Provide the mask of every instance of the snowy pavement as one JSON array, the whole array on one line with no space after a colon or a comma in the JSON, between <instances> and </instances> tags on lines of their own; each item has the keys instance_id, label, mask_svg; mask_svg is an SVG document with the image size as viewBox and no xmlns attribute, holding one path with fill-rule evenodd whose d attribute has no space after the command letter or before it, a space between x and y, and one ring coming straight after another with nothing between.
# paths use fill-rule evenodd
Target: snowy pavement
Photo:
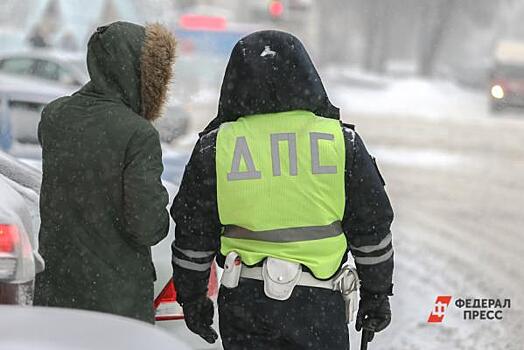
<instances>
[{"instance_id":1,"label":"snowy pavement","mask_svg":"<svg viewBox=\"0 0 524 350\"><path fill-rule=\"evenodd\" d=\"M346 121L355 123L360 134L367 142L371 153L375 155L387 183L387 187L396 215L393 228L396 262L395 281L395 295L392 299L393 324L369 346L373 349L521 349L524 341L523 311L524 269L524 244L522 237L524 222L524 185L521 180L524 173L524 118L477 118L473 119L449 118L444 120L376 115L361 115L344 114ZM479 298L511 299L511 308L504 311L504 320L464 320L462 311L452 304L458 298ZM438 295L451 295L453 299L442 324L428 324L427 319Z\"/></svg>"}]
</instances>

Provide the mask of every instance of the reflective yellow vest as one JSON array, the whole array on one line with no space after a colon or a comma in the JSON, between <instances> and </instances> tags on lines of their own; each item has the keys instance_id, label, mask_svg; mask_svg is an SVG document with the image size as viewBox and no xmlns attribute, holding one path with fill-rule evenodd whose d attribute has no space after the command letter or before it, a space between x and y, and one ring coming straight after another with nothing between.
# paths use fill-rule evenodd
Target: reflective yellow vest
<instances>
[{"instance_id":1,"label":"reflective yellow vest","mask_svg":"<svg viewBox=\"0 0 524 350\"><path fill-rule=\"evenodd\" d=\"M218 131L216 147L216 166L218 209L220 221L225 228L221 236L221 254L226 255L232 251L238 252L245 264L254 265L269 256L300 263L308 267L317 278L324 279L330 278L338 269L347 247L346 239L341 226L345 205L345 144L339 121L320 117L306 111L292 111L280 113L243 117L234 122L224 123Z\"/></svg>"}]
</instances>

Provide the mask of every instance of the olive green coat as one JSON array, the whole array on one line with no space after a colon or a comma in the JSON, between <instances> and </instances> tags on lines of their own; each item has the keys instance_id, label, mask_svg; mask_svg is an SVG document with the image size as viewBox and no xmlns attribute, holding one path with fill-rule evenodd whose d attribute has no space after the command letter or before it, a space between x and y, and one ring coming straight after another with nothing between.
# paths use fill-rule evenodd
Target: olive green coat
<instances>
[{"instance_id":1,"label":"olive green coat","mask_svg":"<svg viewBox=\"0 0 524 350\"><path fill-rule=\"evenodd\" d=\"M91 37L88 48L88 65L91 81L73 96L63 97L51 103L44 109L39 127L39 137L43 150L43 178L40 202L41 217L40 250L46 263L45 271L36 277L35 304L101 311L154 322L153 303L153 284L155 276L150 249L167 235L169 223L167 210L168 195L160 180L163 169L159 137L150 120L155 118L164 100L174 54L174 40L164 28L158 25L145 27L123 22L99 28Z\"/></svg>"}]
</instances>

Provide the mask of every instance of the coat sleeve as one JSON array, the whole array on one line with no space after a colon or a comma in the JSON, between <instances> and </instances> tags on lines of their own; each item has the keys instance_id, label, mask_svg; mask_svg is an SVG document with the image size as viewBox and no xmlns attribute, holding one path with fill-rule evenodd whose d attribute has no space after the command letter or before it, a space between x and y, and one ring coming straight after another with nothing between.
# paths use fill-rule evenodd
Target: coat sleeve
<instances>
[{"instance_id":1,"label":"coat sleeve","mask_svg":"<svg viewBox=\"0 0 524 350\"><path fill-rule=\"evenodd\" d=\"M168 201L168 194L161 181L161 176L163 169L161 148L158 133L152 126L149 128L139 129L132 137L128 145L123 176L124 214L124 231L136 245L153 246L163 239L168 234L169 224L169 218L166 208Z\"/></svg>"},{"instance_id":2,"label":"coat sleeve","mask_svg":"<svg viewBox=\"0 0 524 350\"><path fill-rule=\"evenodd\" d=\"M393 210L385 190L385 184L374 159L369 154L360 136L352 130L344 129L346 138L347 152L349 152L346 176L346 207L343 227L349 242L349 248L354 258L361 282L362 288L370 292L390 294L392 289L393 255L392 237L390 227L393 220Z\"/></svg>"},{"instance_id":3,"label":"coat sleeve","mask_svg":"<svg viewBox=\"0 0 524 350\"><path fill-rule=\"evenodd\" d=\"M218 215L216 191L215 152L216 136L205 136L199 140L186 167L179 191L175 198L170 212L176 224L175 233L175 239L172 245L172 260L174 276L174 281L177 291L177 298L180 304L191 301L206 295L211 265L219 247L219 241L221 226Z\"/></svg>"}]
</instances>

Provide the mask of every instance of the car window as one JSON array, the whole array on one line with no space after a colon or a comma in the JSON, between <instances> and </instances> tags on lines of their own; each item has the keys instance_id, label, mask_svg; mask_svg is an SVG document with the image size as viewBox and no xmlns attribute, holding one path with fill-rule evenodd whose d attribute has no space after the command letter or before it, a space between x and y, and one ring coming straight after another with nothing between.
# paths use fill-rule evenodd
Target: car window
<instances>
[{"instance_id":1,"label":"car window","mask_svg":"<svg viewBox=\"0 0 524 350\"><path fill-rule=\"evenodd\" d=\"M34 60L27 58L10 58L2 61L2 63L0 66L0 70L7 73L21 75L32 75L34 68Z\"/></svg>"},{"instance_id":2,"label":"car window","mask_svg":"<svg viewBox=\"0 0 524 350\"><path fill-rule=\"evenodd\" d=\"M42 109L44 108L44 104L35 102L31 102L19 100L11 100L9 103L10 114L12 126L13 139L20 143L31 144L38 144L37 131L38 126Z\"/></svg>"},{"instance_id":3,"label":"car window","mask_svg":"<svg viewBox=\"0 0 524 350\"><path fill-rule=\"evenodd\" d=\"M60 67L55 63L43 60L37 60L35 68L35 75L43 79L50 80L58 81L60 76L59 71Z\"/></svg>"},{"instance_id":4,"label":"car window","mask_svg":"<svg viewBox=\"0 0 524 350\"><path fill-rule=\"evenodd\" d=\"M5 150L10 148L12 144L11 130L10 129L11 127L9 123L9 112L8 107L7 100L0 92L0 150Z\"/></svg>"},{"instance_id":5,"label":"car window","mask_svg":"<svg viewBox=\"0 0 524 350\"><path fill-rule=\"evenodd\" d=\"M70 71L60 66L58 68L58 79L61 83L71 85L79 85L80 83L75 78Z\"/></svg>"},{"instance_id":6,"label":"car window","mask_svg":"<svg viewBox=\"0 0 524 350\"><path fill-rule=\"evenodd\" d=\"M524 65L498 65L495 69L494 75L497 77L509 79L524 79Z\"/></svg>"},{"instance_id":7,"label":"car window","mask_svg":"<svg viewBox=\"0 0 524 350\"><path fill-rule=\"evenodd\" d=\"M39 192L41 180L41 173L31 167L28 166L12 156L7 154L0 150L0 174L24 187L28 188L36 192Z\"/></svg>"}]
</instances>

